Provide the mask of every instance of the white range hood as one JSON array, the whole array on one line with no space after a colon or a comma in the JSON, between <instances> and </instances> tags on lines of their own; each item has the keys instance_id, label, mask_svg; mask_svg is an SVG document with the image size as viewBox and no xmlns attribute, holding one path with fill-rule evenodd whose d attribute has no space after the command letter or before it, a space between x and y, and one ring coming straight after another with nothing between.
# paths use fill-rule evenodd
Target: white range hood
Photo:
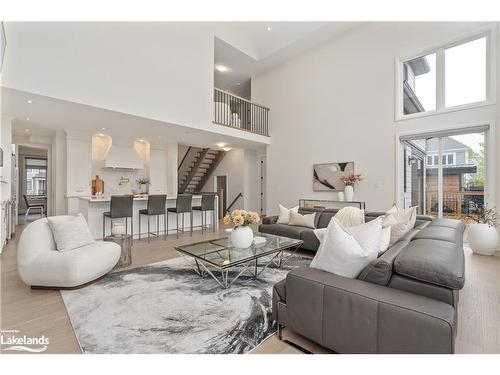
<instances>
[{"instance_id":1,"label":"white range hood","mask_svg":"<svg viewBox=\"0 0 500 375\"><path fill-rule=\"evenodd\" d=\"M142 160L132 146L128 147L124 146L112 145L110 150L106 158L105 162L104 167L108 168L131 169L144 169L144 164Z\"/></svg>"}]
</instances>

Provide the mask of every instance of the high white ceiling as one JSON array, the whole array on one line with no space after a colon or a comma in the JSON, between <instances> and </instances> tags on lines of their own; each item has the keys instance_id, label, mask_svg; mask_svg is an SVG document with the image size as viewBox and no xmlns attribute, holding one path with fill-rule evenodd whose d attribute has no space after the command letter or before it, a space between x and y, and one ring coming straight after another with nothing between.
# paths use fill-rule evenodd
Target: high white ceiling
<instances>
[{"instance_id":1,"label":"high white ceiling","mask_svg":"<svg viewBox=\"0 0 500 375\"><path fill-rule=\"evenodd\" d=\"M318 42L324 41L342 33L360 24L359 22L223 22L214 24L215 35L237 48L256 60L260 61L268 58L277 53L293 46L299 53Z\"/></svg>"},{"instance_id":2,"label":"high white ceiling","mask_svg":"<svg viewBox=\"0 0 500 375\"><path fill-rule=\"evenodd\" d=\"M243 97L250 99L250 78L259 73L280 64L297 55L332 38L342 34L361 24L352 22L233 22L231 23L215 23L214 63L226 66L228 70L224 72L214 71L215 86Z\"/></svg>"},{"instance_id":3,"label":"high white ceiling","mask_svg":"<svg viewBox=\"0 0 500 375\"><path fill-rule=\"evenodd\" d=\"M53 137L57 130L81 131L90 135L96 133L105 133L110 135L115 139L119 139L131 141L139 138L148 140L153 144L165 144L171 142L175 142L192 146L216 148L215 143L224 142L233 148L246 148L260 150L264 145L242 139L176 125L75 103L2 87L2 116L13 118L13 134L19 139L26 139L25 143L30 144L29 139L40 139L40 137ZM26 101L31 100L31 105Z\"/></svg>"}]
</instances>

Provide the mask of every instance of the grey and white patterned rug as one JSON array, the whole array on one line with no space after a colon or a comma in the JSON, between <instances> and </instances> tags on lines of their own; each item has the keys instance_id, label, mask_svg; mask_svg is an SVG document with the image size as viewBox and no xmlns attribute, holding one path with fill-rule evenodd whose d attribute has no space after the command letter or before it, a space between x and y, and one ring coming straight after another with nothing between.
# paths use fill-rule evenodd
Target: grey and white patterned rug
<instances>
[{"instance_id":1,"label":"grey and white patterned rug","mask_svg":"<svg viewBox=\"0 0 500 375\"><path fill-rule=\"evenodd\" d=\"M218 283L209 276L202 278L193 271L187 259L180 257L162 262L110 274L91 285L81 289L60 291L83 353L246 353L277 330L271 319L272 286L284 278L291 268L310 264L310 259L295 257L289 259L282 269L270 268L264 271L257 280L242 275L229 289L222 289Z\"/></svg>"}]
</instances>

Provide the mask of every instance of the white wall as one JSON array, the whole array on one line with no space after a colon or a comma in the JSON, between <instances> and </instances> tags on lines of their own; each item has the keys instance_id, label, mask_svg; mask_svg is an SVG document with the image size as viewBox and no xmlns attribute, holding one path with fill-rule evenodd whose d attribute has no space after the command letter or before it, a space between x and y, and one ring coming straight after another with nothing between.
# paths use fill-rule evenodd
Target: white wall
<instances>
[{"instance_id":1,"label":"white wall","mask_svg":"<svg viewBox=\"0 0 500 375\"><path fill-rule=\"evenodd\" d=\"M149 22L5 22L9 48L7 48L2 76L2 86L32 93L184 126L211 131L217 133L260 142L270 143L267 137L213 124L213 74L215 25L202 23Z\"/></svg>"},{"instance_id":2,"label":"white wall","mask_svg":"<svg viewBox=\"0 0 500 375\"><path fill-rule=\"evenodd\" d=\"M259 157L257 152L253 150L245 150L244 155L244 209L257 212L260 212L259 197L260 190L259 181L260 176L259 169L259 163L260 165Z\"/></svg>"},{"instance_id":3,"label":"white wall","mask_svg":"<svg viewBox=\"0 0 500 375\"><path fill-rule=\"evenodd\" d=\"M213 34L206 32L205 26L187 27L177 23L154 23L36 22L9 23L5 25L9 45L6 54L2 86L136 115L197 127L206 128L211 114L213 71Z\"/></svg>"},{"instance_id":4,"label":"white wall","mask_svg":"<svg viewBox=\"0 0 500 375\"><path fill-rule=\"evenodd\" d=\"M263 74L252 78L252 100L265 103L271 108L269 115L272 143L267 150L267 214L276 213L278 202L288 206L296 205L300 198L333 199L334 193L312 192L312 165L316 163L342 161L355 161L355 171L362 173L366 179L355 188L355 199L367 201L367 210L387 210L395 200L395 133L399 130L421 130L472 123L485 122L492 123L500 118L496 105L403 121L395 122L395 58L438 46L477 29L483 25L471 23L371 23L353 30L339 38L333 40ZM497 182L497 206L500 206L500 186ZM497 170L500 166L500 152L496 158ZM498 145L500 132L496 131Z\"/></svg>"}]
</instances>

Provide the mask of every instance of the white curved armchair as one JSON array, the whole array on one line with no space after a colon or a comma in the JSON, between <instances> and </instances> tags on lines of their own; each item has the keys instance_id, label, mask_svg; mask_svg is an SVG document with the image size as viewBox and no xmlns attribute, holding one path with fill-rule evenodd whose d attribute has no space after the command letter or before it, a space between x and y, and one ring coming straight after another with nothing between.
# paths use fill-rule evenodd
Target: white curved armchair
<instances>
[{"instance_id":1,"label":"white curved armchair","mask_svg":"<svg viewBox=\"0 0 500 375\"><path fill-rule=\"evenodd\" d=\"M32 222L26 227L20 236L18 248L18 272L23 282L33 287L44 287L69 288L83 285L100 277L112 270L119 260L121 253L120 246L112 242L97 241L79 248L62 252L57 250L53 235L46 218Z\"/></svg>"}]
</instances>

